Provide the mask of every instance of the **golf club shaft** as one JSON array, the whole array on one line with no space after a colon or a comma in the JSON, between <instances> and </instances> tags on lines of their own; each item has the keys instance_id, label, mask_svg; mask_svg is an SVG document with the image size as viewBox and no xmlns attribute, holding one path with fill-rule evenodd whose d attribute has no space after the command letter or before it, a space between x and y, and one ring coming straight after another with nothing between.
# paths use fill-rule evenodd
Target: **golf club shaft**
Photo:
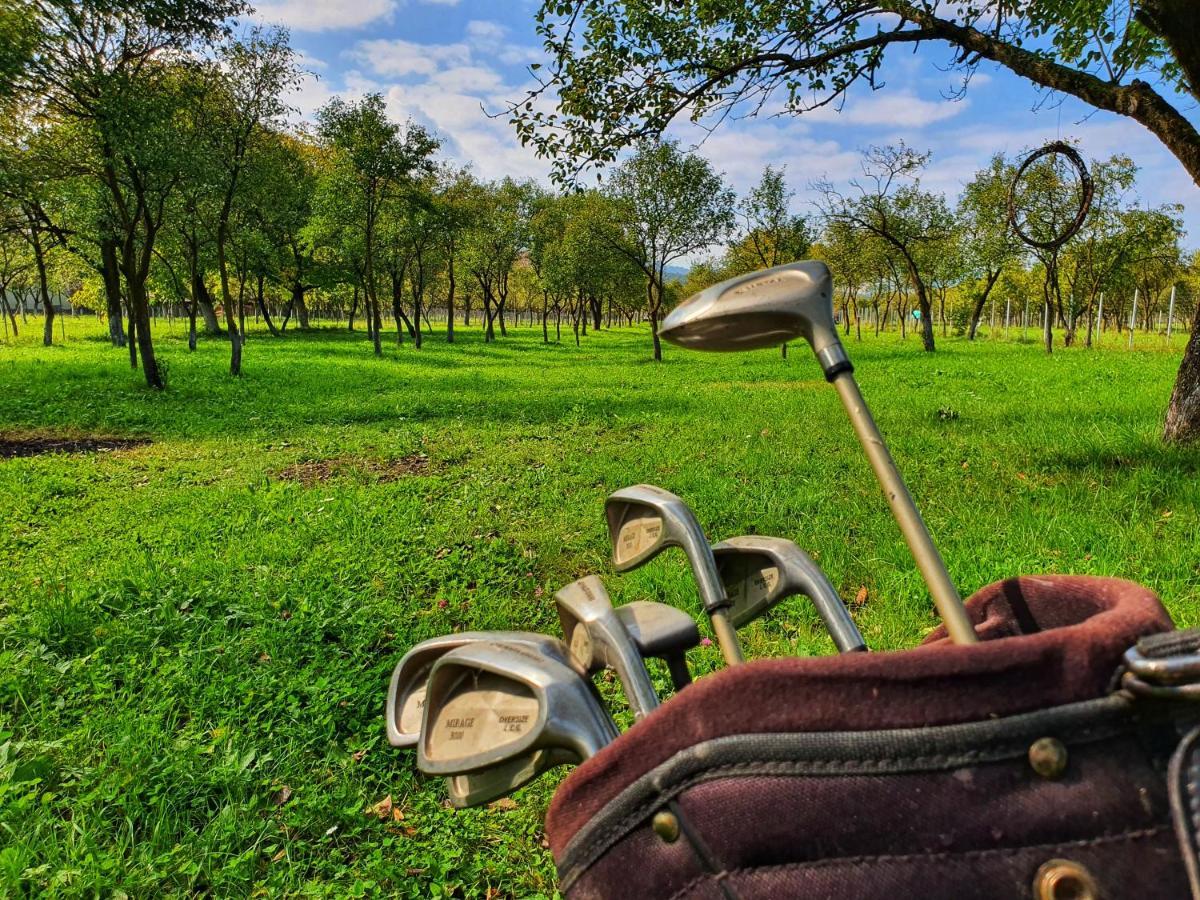
<instances>
[{"instance_id":1,"label":"golf club shaft","mask_svg":"<svg viewBox=\"0 0 1200 900\"><path fill-rule=\"evenodd\" d=\"M952 641L959 644L976 643L978 639L960 596L949 576L944 563L913 500L894 463L861 393L852 372L847 370L835 375L833 381L859 440L881 485L896 520L921 572Z\"/></svg>"},{"instance_id":2,"label":"golf club shaft","mask_svg":"<svg viewBox=\"0 0 1200 900\"><path fill-rule=\"evenodd\" d=\"M724 608L710 610L710 619L717 641L727 665L736 665L744 662L744 657L738 640L736 631L728 616L728 610Z\"/></svg>"}]
</instances>

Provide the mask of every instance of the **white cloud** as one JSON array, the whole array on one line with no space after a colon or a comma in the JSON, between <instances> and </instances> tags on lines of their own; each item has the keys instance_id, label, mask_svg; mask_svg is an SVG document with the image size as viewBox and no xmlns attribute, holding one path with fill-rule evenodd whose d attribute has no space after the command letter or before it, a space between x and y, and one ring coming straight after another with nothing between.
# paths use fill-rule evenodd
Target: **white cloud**
<instances>
[{"instance_id":1,"label":"white cloud","mask_svg":"<svg viewBox=\"0 0 1200 900\"><path fill-rule=\"evenodd\" d=\"M284 25L296 31L322 31L357 28L381 18L390 17L396 7L396 0L266 0L255 4L254 18L265 23Z\"/></svg>"},{"instance_id":2,"label":"white cloud","mask_svg":"<svg viewBox=\"0 0 1200 900\"><path fill-rule=\"evenodd\" d=\"M944 99L930 100L922 99L910 90L874 92L864 97L851 96L840 111L831 105L802 114L807 121L828 122L867 126L884 126L899 130L924 128L932 124L957 116L967 108L968 101L949 102Z\"/></svg>"},{"instance_id":3,"label":"white cloud","mask_svg":"<svg viewBox=\"0 0 1200 900\"><path fill-rule=\"evenodd\" d=\"M508 29L504 26L493 21L477 20L471 20L466 27L468 40L474 45L482 49L493 49L499 47L508 35Z\"/></svg>"},{"instance_id":4,"label":"white cloud","mask_svg":"<svg viewBox=\"0 0 1200 900\"><path fill-rule=\"evenodd\" d=\"M359 42L347 55L351 58L367 66L378 75L388 77L402 77L408 75L433 75L446 65L466 64L470 59L470 49L464 44L419 44L401 39L378 39Z\"/></svg>"}]
</instances>

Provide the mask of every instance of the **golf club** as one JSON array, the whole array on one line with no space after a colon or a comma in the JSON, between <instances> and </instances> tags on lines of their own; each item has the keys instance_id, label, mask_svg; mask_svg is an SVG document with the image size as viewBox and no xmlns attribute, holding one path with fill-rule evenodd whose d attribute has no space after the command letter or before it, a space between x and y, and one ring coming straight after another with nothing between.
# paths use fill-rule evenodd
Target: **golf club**
<instances>
[{"instance_id":1,"label":"golf club","mask_svg":"<svg viewBox=\"0 0 1200 900\"><path fill-rule=\"evenodd\" d=\"M596 575L590 575L564 586L555 595L555 601L564 636L577 663L589 672L605 667L613 668L620 679L631 709L638 720L658 706L658 699L638 649L615 612L603 583Z\"/></svg>"},{"instance_id":2,"label":"golf club","mask_svg":"<svg viewBox=\"0 0 1200 900\"><path fill-rule=\"evenodd\" d=\"M415 746L418 740L422 719L429 673L437 659L448 652L470 643L499 641L524 645L561 663L572 664L570 650L559 639L532 632L477 631L452 634L432 638L418 644L409 650L396 666L391 677L385 709L385 720L389 744L396 747Z\"/></svg>"},{"instance_id":3,"label":"golf club","mask_svg":"<svg viewBox=\"0 0 1200 900\"><path fill-rule=\"evenodd\" d=\"M660 658L667 664L676 692L693 682L686 663L686 651L698 645L700 636L695 620L686 612L670 605L651 601L635 601L616 608L617 617L628 632L642 657Z\"/></svg>"},{"instance_id":4,"label":"golf club","mask_svg":"<svg viewBox=\"0 0 1200 900\"><path fill-rule=\"evenodd\" d=\"M729 279L693 295L668 314L659 332L661 338L683 347L706 350L747 350L775 346L801 336L808 341L828 381L834 384L859 439L952 640L963 645L978 641L968 614L910 494L891 457L854 378L853 367L837 335L832 306L832 277L824 262L801 261Z\"/></svg>"},{"instance_id":5,"label":"golf club","mask_svg":"<svg viewBox=\"0 0 1200 900\"><path fill-rule=\"evenodd\" d=\"M583 761L571 752L555 749L543 749L527 755L522 755L481 770L453 775L445 779L451 804L457 808L465 808L490 802L511 793L530 782L549 769L562 765L576 764Z\"/></svg>"},{"instance_id":6,"label":"golf club","mask_svg":"<svg viewBox=\"0 0 1200 900\"><path fill-rule=\"evenodd\" d=\"M774 537L751 535L732 538L714 546L713 550L719 572L731 599L730 619L735 627L740 628L757 618L785 598L801 594L811 599L839 651L848 652L866 650L865 641L841 599L825 574L807 553L790 540Z\"/></svg>"},{"instance_id":7,"label":"golf club","mask_svg":"<svg viewBox=\"0 0 1200 900\"><path fill-rule=\"evenodd\" d=\"M689 559L702 601L711 621L714 633L728 665L741 663L744 659L735 630L728 618L729 601L717 572L710 545L693 513L680 497L655 486L642 484L618 490L606 499L606 514L613 553L613 566L619 572L628 571L643 564L668 547L681 547Z\"/></svg>"},{"instance_id":8,"label":"golf club","mask_svg":"<svg viewBox=\"0 0 1200 900\"><path fill-rule=\"evenodd\" d=\"M474 641L440 656L430 672L422 725L417 745L418 767L427 774L451 776L474 772L534 754L540 750L561 750L579 759L588 758L617 737L617 730L596 697L590 681L568 666L523 645Z\"/></svg>"}]
</instances>

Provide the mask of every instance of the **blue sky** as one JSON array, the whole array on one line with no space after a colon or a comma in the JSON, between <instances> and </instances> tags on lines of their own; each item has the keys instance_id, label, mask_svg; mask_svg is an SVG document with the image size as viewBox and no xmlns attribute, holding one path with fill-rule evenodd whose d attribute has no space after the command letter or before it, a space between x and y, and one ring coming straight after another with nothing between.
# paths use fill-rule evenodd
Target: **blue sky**
<instances>
[{"instance_id":1,"label":"blue sky","mask_svg":"<svg viewBox=\"0 0 1200 900\"><path fill-rule=\"evenodd\" d=\"M895 48L887 65L884 90L855 89L840 112L828 108L798 117L763 117L727 122L698 148L740 193L755 183L766 163L786 165L789 182L797 189L796 212L812 212L808 183L823 176L842 182L858 173L860 147L903 140L915 148L934 151L923 183L954 198L968 179L997 150L1011 155L1058 137L1076 140L1089 159L1127 152L1141 168L1137 192L1146 204L1184 203L1187 246L1200 246L1200 192L1171 155L1144 128L1129 119L1093 110L1072 98L1049 102L1031 85L1001 69L981 67L963 101L946 101L958 80L944 70L949 52L940 44L917 49ZM258 3L257 20L287 25L311 76L292 101L304 118L334 95L356 96L367 91L382 92L394 117L411 118L435 129L443 142L443 156L471 165L481 178L508 175L546 180L548 166L519 144L505 118L489 119L482 110L501 111L506 100L520 98L530 81L527 65L544 58L532 18L538 4L527 0L272 0ZM705 135L687 124L675 132L687 145L698 143ZM1197 122L1195 104L1183 108Z\"/></svg>"}]
</instances>

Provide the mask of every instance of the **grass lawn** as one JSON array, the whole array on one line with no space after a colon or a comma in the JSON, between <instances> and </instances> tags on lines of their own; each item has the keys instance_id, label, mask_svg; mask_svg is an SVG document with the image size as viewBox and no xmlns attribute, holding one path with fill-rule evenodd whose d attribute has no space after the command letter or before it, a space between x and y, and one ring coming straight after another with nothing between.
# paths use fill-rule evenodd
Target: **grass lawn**
<instances>
[{"instance_id":1,"label":"grass lawn","mask_svg":"<svg viewBox=\"0 0 1200 900\"><path fill-rule=\"evenodd\" d=\"M43 349L32 318L19 343L0 344L0 434L48 430L150 439L127 450L0 459L0 894L85 895L552 896L553 865L542 845L541 820L559 773L516 795L514 806L458 812L445 808L442 783L419 775L412 754L387 747L381 712L390 668L415 641L455 629L527 628L555 631L552 591L583 573L602 573L616 602L655 597L701 613L682 555L674 552L624 577L609 570L602 504L609 491L636 482L655 482L687 499L713 539L754 531L791 537L815 555L846 598L864 595L854 614L873 649L909 648L937 623L931 605L838 403L805 348L716 357L667 348L664 364L650 363L648 333L622 329L548 347L526 326L488 346L469 328L449 347L438 334L418 353L409 342L374 360L362 334L251 335L242 380L226 377L228 345L211 338L189 355L179 326L157 337L171 389L152 394L92 322L70 321L66 346ZM1004 576L1052 571L1126 576L1158 590L1180 626L1200 626L1200 451L1163 448L1157 438L1181 349L1140 334L1133 353L1114 335L1110 350L1041 353L1035 343L941 339L936 356L894 336L847 343L867 397L963 595ZM743 633L748 656L831 653L815 613L796 600ZM697 676L720 666L715 645L689 654ZM627 725L615 683L601 684ZM368 810L390 794L393 811Z\"/></svg>"}]
</instances>

